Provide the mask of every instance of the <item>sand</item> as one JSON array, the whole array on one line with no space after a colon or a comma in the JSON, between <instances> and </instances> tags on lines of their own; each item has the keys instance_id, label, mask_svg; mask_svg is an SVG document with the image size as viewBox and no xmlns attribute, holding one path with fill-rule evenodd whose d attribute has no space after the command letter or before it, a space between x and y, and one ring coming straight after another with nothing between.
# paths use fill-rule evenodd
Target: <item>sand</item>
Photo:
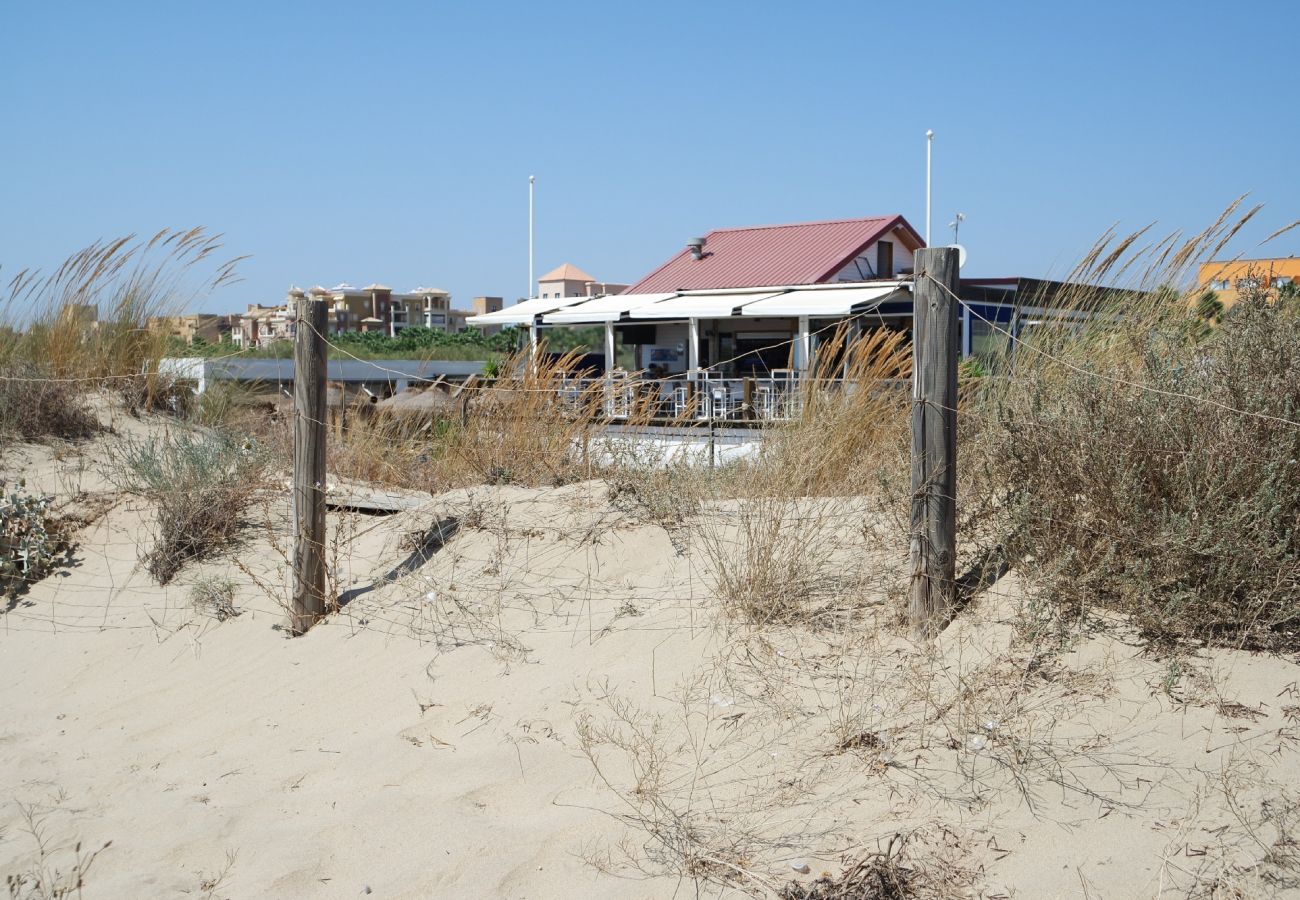
<instances>
[{"instance_id":1,"label":"sand","mask_svg":"<svg viewBox=\"0 0 1300 900\"><path fill-rule=\"evenodd\" d=\"M762 895L885 847L896 832L910 835L904 861L942 897L1124 897L1289 895L1293 849L1282 840L1295 804L1300 670L1293 660L1216 649L1175 662L1148 654L1120 622L1057 643L1022 634L1024 590L1013 572L966 609L934 647L917 647L892 623L885 599L893 563L873 564L880 596L864 591L867 613L836 627L743 627L725 615L714 592L706 538L729 534L744 505L707 509L671 534L594 482L551 488L492 487L453 492L391 517L331 515L335 580L353 599L302 639L282 632L286 498L269 494L242 546L227 557L191 566L167 589L152 583L137 562L150 540L150 505L116 493L97 470L95 442L72 453L34 446L9 450L0 469L99 516L79 534L75 564L37 584L0 618L0 870L9 875L73 866L75 841L85 853L111 841L87 872L85 897L645 897ZM859 573L862 510L847 500L816 510L837 571ZM234 581L239 615L221 622L189 605L193 582L214 575ZM452 517L460 529L429 561L410 567L409 535ZM44 857L23 813L39 822Z\"/></svg>"}]
</instances>

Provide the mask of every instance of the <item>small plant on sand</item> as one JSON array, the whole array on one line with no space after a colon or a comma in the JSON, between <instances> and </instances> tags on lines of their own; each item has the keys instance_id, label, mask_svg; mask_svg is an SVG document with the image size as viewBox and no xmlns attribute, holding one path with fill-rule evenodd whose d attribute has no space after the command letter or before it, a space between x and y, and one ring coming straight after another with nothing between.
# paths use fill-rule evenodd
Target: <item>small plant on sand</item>
<instances>
[{"instance_id":1,"label":"small plant on sand","mask_svg":"<svg viewBox=\"0 0 1300 900\"><path fill-rule=\"evenodd\" d=\"M98 856L109 848L112 842L108 841L94 851L85 851L79 841L69 847L60 847L49 837L48 818L54 810L41 808L34 805L19 804L19 811L26 831L36 845L35 859L21 871L6 876L6 886L10 900L80 900L83 896L87 875Z\"/></svg>"},{"instance_id":2,"label":"small plant on sand","mask_svg":"<svg viewBox=\"0 0 1300 900\"><path fill-rule=\"evenodd\" d=\"M218 576L200 578L191 585L190 598L192 607L198 612L221 622L241 615L242 611L234 607L235 584L230 579Z\"/></svg>"},{"instance_id":3,"label":"small plant on sand","mask_svg":"<svg viewBox=\"0 0 1300 900\"><path fill-rule=\"evenodd\" d=\"M243 524L244 513L261 484L268 460L254 444L217 433L197 430L180 430L144 439L124 439L112 451L108 476L123 488L141 494L156 503L155 544L142 558L148 572L161 584L167 584L187 562L208 557L231 545Z\"/></svg>"},{"instance_id":4,"label":"small plant on sand","mask_svg":"<svg viewBox=\"0 0 1300 900\"><path fill-rule=\"evenodd\" d=\"M868 855L847 865L839 876L826 874L809 883L791 881L779 891L779 900L904 900L919 896L918 875L915 869L899 859L906 842L902 834L895 834L884 851Z\"/></svg>"},{"instance_id":5,"label":"small plant on sand","mask_svg":"<svg viewBox=\"0 0 1300 900\"><path fill-rule=\"evenodd\" d=\"M0 481L0 598L12 598L49 572L66 555L68 547L66 535L49 513L51 498L27 494L21 481L13 486Z\"/></svg>"},{"instance_id":6,"label":"small plant on sand","mask_svg":"<svg viewBox=\"0 0 1300 900\"><path fill-rule=\"evenodd\" d=\"M816 618L837 585L830 568L834 540L827 525L826 502L763 498L741 502L731 514L718 510L700 525L700 542L711 565L712 586L725 611L737 620L757 625L781 625L806 624Z\"/></svg>"}]
</instances>

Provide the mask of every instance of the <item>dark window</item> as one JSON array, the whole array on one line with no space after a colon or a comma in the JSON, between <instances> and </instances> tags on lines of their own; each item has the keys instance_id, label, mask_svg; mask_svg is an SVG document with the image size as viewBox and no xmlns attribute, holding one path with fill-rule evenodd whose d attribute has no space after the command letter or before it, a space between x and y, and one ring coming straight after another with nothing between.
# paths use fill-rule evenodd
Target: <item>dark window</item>
<instances>
[{"instance_id":1,"label":"dark window","mask_svg":"<svg viewBox=\"0 0 1300 900\"><path fill-rule=\"evenodd\" d=\"M877 244L877 276L880 278L893 278L893 242L881 240Z\"/></svg>"}]
</instances>

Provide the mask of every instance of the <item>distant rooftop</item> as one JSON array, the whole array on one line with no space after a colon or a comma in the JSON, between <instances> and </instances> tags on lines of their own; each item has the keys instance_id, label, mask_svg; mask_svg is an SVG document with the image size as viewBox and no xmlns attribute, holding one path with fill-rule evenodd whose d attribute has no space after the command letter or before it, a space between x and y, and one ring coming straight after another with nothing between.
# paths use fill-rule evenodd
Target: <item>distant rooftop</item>
<instances>
[{"instance_id":1,"label":"distant rooftop","mask_svg":"<svg viewBox=\"0 0 1300 900\"><path fill-rule=\"evenodd\" d=\"M542 282L567 281L590 282L597 281L593 277L575 266L567 262L542 276L537 281Z\"/></svg>"}]
</instances>

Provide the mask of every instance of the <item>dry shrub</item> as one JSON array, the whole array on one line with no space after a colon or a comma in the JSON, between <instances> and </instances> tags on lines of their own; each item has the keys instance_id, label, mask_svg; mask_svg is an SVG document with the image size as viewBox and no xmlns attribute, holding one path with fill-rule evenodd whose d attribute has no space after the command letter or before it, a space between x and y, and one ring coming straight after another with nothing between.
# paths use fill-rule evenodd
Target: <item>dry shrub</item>
<instances>
[{"instance_id":1,"label":"dry shrub","mask_svg":"<svg viewBox=\"0 0 1300 900\"><path fill-rule=\"evenodd\" d=\"M154 546L141 557L146 569L161 584L168 584L188 561L207 558L227 548L235 541L246 520L244 515L261 483L267 464L266 455L250 443L213 432L181 430L140 440L127 438L112 450L108 476L123 487L141 494L156 504Z\"/></svg>"},{"instance_id":2,"label":"dry shrub","mask_svg":"<svg viewBox=\"0 0 1300 900\"><path fill-rule=\"evenodd\" d=\"M784 886L779 893L780 900L904 900L919 896L917 873L910 867L899 860L907 840L900 834L896 834L884 850L849 863L839 876L824 875L809 883L793 881Z\"/></svg>"},{"instance_id":3,"label":"dry shrub","mask_svg":"<svg viewBox=\"0 0 1300 900\"><path fill-rule=\"evenodd\" d=\"M1186 297L1166 287L1115 302L1109 295L1080 293L1080 306L1094 314L1090 321L1053 326L1019 347L1007 381L985 403L986 465L1011 497L1005 508L1009 547L1044 582L1043 596L1076 613L1096 604L1130 615L1149 638L1166 644L1187 640L1278 649L1300 647L1300 359L1300 315L1265 292L1245 299L1213 328L1195 316ZM1141 275L1142 286L1173 282L1198 258L1213 256L1242 223L1224 220L1178 247L1170 240L1154 244L1154 263ZM1122 253L1134 237L1112 252L1094 251L1079 281L1090 285L1109 272L1134 265Z\"/></svg>"},{"instance_id":4,"label":"dry shrub","mask_svg":"<svg viewBox=\"0 0 1300 900\"><path fill-rule=\"evenodd\" d=\"M53 379L49 371L32 365L19 365L0 368L0 436L26 441L49 439L72 441L90 437L100 430L99 422L86 404L76 384Z\"/></svg>"}]
</instances>

